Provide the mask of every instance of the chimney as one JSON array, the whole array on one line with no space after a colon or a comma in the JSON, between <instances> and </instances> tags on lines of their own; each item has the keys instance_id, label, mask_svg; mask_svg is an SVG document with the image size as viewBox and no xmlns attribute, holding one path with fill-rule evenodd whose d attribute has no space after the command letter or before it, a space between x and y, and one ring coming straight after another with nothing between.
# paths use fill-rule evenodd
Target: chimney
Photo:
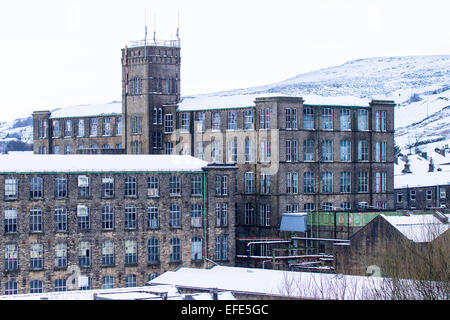
<instances>
[{"instance_id":1,"label":"chimney","mask_svg":"<svg viewBox=\"0 0 450 320\"><path fill-rule=\"evenodd\" d=\"M404 170L403 168L402 173L412 173L412 171L411 171L409 162L408 159L405 163Z\"/></svg>"},{"instance_id":2,"label":"chimney","mask_svg":"<svg viewBox=\"0 0 450 320\"><path fill-rule=\"evenodd\" d=\"M433 163L433 159L431 157L430 159L428 172L434 172L434 169L435 167Z\"/></svg>"},{"instance_id":3,"label":"chimney","mask_svg":"<svg viewBox=\"0 0 450 320\"><path fill-rule=\"evenodd\" d=\"M427 156L427 152L422 152L421 155L424 159L428 159Z\"/></svg>"}]
</instances>

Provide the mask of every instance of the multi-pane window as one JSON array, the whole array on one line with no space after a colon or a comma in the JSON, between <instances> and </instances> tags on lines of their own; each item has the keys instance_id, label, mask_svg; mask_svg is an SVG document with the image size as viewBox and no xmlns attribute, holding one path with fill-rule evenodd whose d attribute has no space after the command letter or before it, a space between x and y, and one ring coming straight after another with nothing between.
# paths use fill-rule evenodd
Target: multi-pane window
<instances>
[{"instance_id":1,"label":"multi-pane window","mask_svg":"<svg viewBox=\"0 0 450 320\"><path fill-rule=\"evenodd\" d=\"M227 152L228 158L228 162L237 162L238 146L238 144L237 137L232 138L234 139L228 141L228 148Z\"/></svg>"},{"instance_id":2,"label":"multi-pane window","mask_svg":"<svg viewBox=\"0 0 450 320\"><path fill-rule=\"evenodd\" d=\"M5 283L5 295L13 295L18 294L18 285L17 281L13 280L10 280Z\"/></svg>"},{"instance_id":3,"label":"multi-pane window","mask_svg":"<svg viewBox=\"0 0 450 320\"><path fill-rule=\"evenodd\" d=\"M432 194L432 190L426 190L426 200L432 200L433 198Z\"/></svg>"},{"instance_id":4,"label":"multi-pane window","mask_svg":"<svg viewBox=\"0 0 450 320\"><path fill-rule=\"evenodd\" d=\"M315 210L315 206L314 203L305 203L304 206L304 210L307 211L311 211Z\"/></svg>"},{"instance_id":5,"label":"multi-pane window","mask_svg":"<svg viewBox=\"0 0 450 320\"><path fill-rule=\"evenodd\" d=\"M285 111L285 121L286 129L297 129L297 109L295 108L289 109L291 108L286 108Z\"/></svg>"},{"instance_id":6,"label":"multi-pane window","mask_svg":"<svg viewBox=\"0 0 450 320\"><path fill-rule=\"evenodd\" d=\"M58 177L54 179L54 194L55 198L62 198L67 197L67 178L63 177Z\"/></svg>"},{"instance_id":7,"label":"multi-pane window","mask_svg":"<svg viewBox=\"0 0 450 320\"><path fill-rule=\"evenodd\" d=\"M110 117L107 117L103 118L103 136L111 136L112 132L111 127L111 119Z\"/></svg>"},{"instance_id":8,"label":"multi-pane window","mask_svg":"<svg viewBox=\"0 0 450 320\"><path fill-rule=\"evenodd\" d=\"M351 161L351 144L350 140L341 140L340 143L340 161Z\"/></svg>"},{"instance_id":9,"label":"multi-pane window","mask_svg":"<svg viewBox=\"0 0 450 320\"><path fill-rule=\"evenodd\" d=\"M169 217L169 226L172 227L181 227L181 218L180 207L177 205L173 204L170 206Z\"/></svg>"},{"instance_id":10,"label":"multi-pane window","mask_svg":"<svg viewBox=\"0 0 450 320\"><path fill-rule=\"evenodd\" d=\"M314 161L314 140L310 139L308 140L304 140L303 149L303 160L306 161Z\"/></svg>"},{"instance_id":11,"label":"multi-pane window","mask_svg":"<svg viewBox=\"0 0 450 320\"><path fill-rule=\"evenodd\" d=\"M136 275L134 274L128 274L130 275L126 275L125 280L125 287L129 288L130 287L136 287L137 285L136 279Z\"/></svg>"},{"instance_id":12,"label":"multi-pane window","mask_svg":"<svg viewBox=\"0 0 450 320\"><path fill-rule=\"evenodd\" d=\"M114 209L113 207L109 205L104 205L106 206L102 206L102 213L101 217L102 221L102 230L113 230L114 228Z\"/></svg>"},{"instance_id":13,"label":"multi-pane window","mask_svg":"<svg viewBox=\"0 0 450 320\"><path fill-rule=\"evenodd\" d=\"M245 110L244 113L244 130L253 130L254 128L254 110L250 109L252 110Z\"/></svg>"},{"instance_id":14,"label":"multi-pane window","mask_svg":"<svg viewBox=\"0 0 450 320\"><path fill-rule=\"evenodd\" d=\"M161 132L152 132L152 148L155 149L162 149L162 145L163 133Z\"/></svg>"},{"instance_id":15,"label":"multi-pane window","mask_svg":"<svg viewBox=\"0 0 450 320\"><path fill-rule=\"evenodd\" d=\"M204 156L205 142L201 141L196 141L194 153L195 157L199 159L204 160Z\"/></svg>"},{"instance_id":16,"label":"multi-pane window","mask_svg":"<svg viewBox=\"0 0 450 320\"><path fill-rule=\"evenodd\" d=\"M219 112L212 112L211 119L211 129L214 130L220 130L221 126L221 113Z\"/></svg>"},{"instance_id":17,"label":"multi-pane window","mask_svg":"<svg viewBox=\"0 0 450 320\"><path fill-rule=\"evenodd\" d=\"M322 161L333 161L333 141L329 140L324 140L322 141L321 150L321 157Z\"/></svg>"},{"instance_id":18,"label":"multi-pane window","mask_svg":"<svg viewBox=\"0 0 450 320\"><path fill-rule=\"evenodd\" d=\"M368 110L364 109L358 109L357 113L358 125L358 131L367 131L368 129Z\"/></svg>"},{"instance_id":19,"label":"multi-pane window","mask_svg":"<svg viewBox=\"0 0 450 320\"><path fill-rule=\"evenodd\" d=\"M244 176L245 193L250 194L250 193L254 193L255 189L254 173L252 172L246 172Z\"/></svg>"},{"instance_id":20,"label":"multi-pane window","mask_svg":"<svg viewBox=\"0 0 450 320\"><path fill-rule=\"evenodd\" d=\"M216 220L215 225L218 227L223 227L228 225L228 203L216 203L215 210Z\"/></svg>"},{"instance_id":21,"label":"multi-pane window","mask_svg":"<svg viewBox=\"0 0 450 320\"><path fill-rule=\"evenodd\" d=\"M159 240L155 238L150 238L148 241L148 262L151 263L158 263L159 261Z\"/></svg>"},{"instance_id":22,"label":"multi-pane window","mask_svg":"<svg viewBox=\"0 0 450 320\"><path fill-rule=\"evenodd\" d=\"M190 114L186 112L182 112L181 115L181 130L184 131L189 131L190 127Z\"/></svg>"},{"instance_id":23,"label":"multi-pane window","mask_svg":"<svg viewBox=\"0 0 450 320\"><path fill-rule=\"evenodd\" d=\"M304 129L309 130L313 130L314 128L314 112L313 108L309 107L305 107L303 110L303 125Z\"/></svg>"},{"instance_id":24,"label":"multi-pane window","mask_svg":"<svg viewBox=\"0 0 450 320\"><path fill-rule=\"evenodd\" d=\"M53 149L53 154L60 154L60 146L54 146Z\"/></svg>"},{"instance_id":25,"label":"multi-pane window","mask_svg":"<svg viewBox=\"0 0 450 320\"><path fill-rule=\"evenodd\" d=\"M386 130L386 111L377 111L376 114L375 131L381 132L385 132Z\"/></svg>"},{"instance_id":26,"label":"multi-pane window","mask_svg":"<svg viewBox=\"0 0 450 320\"><path fill-rule=\"evenodd\" d=\"M193 175L191 179L191 194L194 195L201 195L202 193L202 176L198 175Z\"/></svg>"},{"instance_id":27,"label":"multi-pane window","mask_svg":"<svg viewBox=\"0 0 450 320\"><path fill-rule=\"evenodd\" d=\"M270 192L270 183L271 185L270 174L268 173L261 173L260 176L260 193L263 194L269 194Z\"/></svg>"},{"instance_id":28,"label":"multi-pane window","mask_svg":"<svg viewBox=\"0 0 450 320\"><path fill-rule=\"evenodd\" d=\"M378 142L378 140L375 144L375 161L380 162L385 162L386 160L386 142Z\"/></svg>"},{"instance_id":29,"label":"multi-pane window","mask_svg":"<svg viewBox=\"0 0 450 320\"><path fill-rule=\"evenodd\" d=\"M38 154L46 154L47 152L47 148L44 146L39 146Z\"/></svg>"},{"instance_id":30,"label":"multi-pane window","mask_svg":"<svg viewBox=\"0 0 450 320\"><path fill-rule=\"evenodd\" d=\"M67 245L64 243L57 243L55 247L55 253L54 266L57 268L63 268L67 267Z\"/></svg>"},{"instance_id":31,"label":"multi-pane window","mask_svg":"<svg viewBox=\"0 0 450 320\"><path fill-rule=\"evenodd\" d=\"M131 205L125 207L125 219L124 221L126 230L127 229L136 229L137 215L137 209L135 206Z\"/></svg>"},{"instance_id":32,"label":"multi-pane window","mask_svg":"<svg viewBox=\"0 0 450 320\"><path fill-rule=\"evenodd\" d=\"M377 193L386 192L386 172L376 172L375 175L375 190ZM426 200L430 200L432 199L428 199Z\"/></svg>"},{"instance_id":33,"label":"multi-pane window","mask_svg":"<svg viewBox=\"0 0 450 320\"><path fill-rule=\"evenodd\" d=\"M220 176L222 175L216 175L215 180L216 191L216 195L220 195L224 196L228 195L228 176L226 175Z\"/></svg>"},{"instance_id":34,"label":"multi-pane window","mask_svg":"<svg viewBox=\"0 0 450 320\"><path fill-rule=\"evenodd\" d=\"M244 145L245 149L245 162L251 163L255 162L255 142L247 137L246 136Z\"/></svg>"},{"instance_id":35,"label":"multi-pane window","mask_svg":"<svg viewBox=\"0 0 450 320\"><path fill-rule=\"evenodd\" d=\"M85 205L78 205L77 208L77 216L78 228L81 232L81 230L86 230L90 229L90 212L89 208Z\"/></svg>"},{"instance_id":36,"label":"multi-pane window","mask_svg":"<svg viewBox=\"0 0 450 320\"><path fill-rule=\"evenodd\" d=\"M368 161L369 159L369 152L368 141L366 140L362 140L358 141L358 161Z\"/></svg>"},{"instance_id":37,"label":"multi-pane window","mask_svg":"<svg viewBox=\"0 0 450 320\"><path fill-rule=\"evenodd\" d=\"M333 177L331 172L323 172L322 175L322 192L326 192L329 193L333 192Z\"/></svg>"},{"instance_id":38,"label":"multi-pane window","mask_svg":"<svg viewBox=\"0 0 450 320\"><path fill-rule=\"evenodd\" d=\"M410 199L411 201L415 201L416 199L416 190L410 190Z\"/></svg>"},{"instance_id":39,"label":"multi-pane window","mask_svg":"<svg viewBox=\"0 0 450 320\"><path fill-rule=\"evenodd\" d=\"M137 264L137 242L134 240L126 240L125 243L125 264L128 265L133 264Z\"/></svg>"},{"instance_id":40,"label":"multi-pane window","mask_svg":"<svg viewBox=\"0 0 450 320\"><path fill-rule=\"evenodd\" d=\"M65 123L64 130L64 137L71 137L72 135L72 120L70 119L66 119L64 123Z\"/></svg>"},{"instance_id":41,"label":"multi-pane window","mask_svg":"<svg viewBox=\"0 0 450 320\"><path fill-rule=\"evenodd\" d=\"M46 138L47 136L47 120L42 120L42 119L38 121L38 138Z\"/></svg>"},{"instance_id":42,"label":"multi-pane window","mask_svg":"<svg viewBox=\"0 0 450 320\"><path fill-rule=\"evenodd\" d=\"M84 137L85 135L85 124L84 119L80 119L78 120L77 129L77 137Z\"/></svg>"},{"instance_id":43,"label":"multi-pane window","mask_svg":"<svg viewBox=\"0 0 450 320\"><path fill-rule=\"evenodd\" d=\"M117 117L116 120L116 136L121 136L122 134L122 117Z\"/></svg>"},{"instance_id":44,"label":"multi-pane window","mask_svg":"<svg viewBox=\"0 0 450 320\"><path fill-rule=\"evenodd\" d=\"M169 191L170 195L180 195L181 193L181 178L178 176L173 176L173 175L169 177Z\"/></svg>"},{"instance_id":45,"label":"multi-pane window","mask_svg":"<svg viewBox=\"0 0 450 320\"><path fill-rule=\"evenodd\" d=\"M314 184L314 172L304 172L303 175L304 189L304 193L313 193L315 189Z\"/></svg>"},{"instance_id":46,"label":"multi-pane window","mask_svg":"<svg viewBox=\"0 0 450 320\"><path fill-rule=\"evenodd\" d=\"M114 178L109 176L102 178L102 197L105 198L112 198L114 195Z\"/></svg>"},{"instance_id":47,"label":"multi-pane window","mask_svg":"<svg viewBox=\"0 0 450 320\"><path fill-rule=\"evenodd\" d=\"M222 158L221 151L222 150L221 141L217 140L215 140L211 142L211 161L214 162L222 162Z\"/></svg>"},{"instance_id":48,"label":"multi-pane window","mask_svg":"<svg viewBox=\"0 0 450 320\"><path fill-rule=\"evenodd\" d=\"M227 129L230 130L237 130L237 111L228 111L228 124Z\"/></svg>"},{"instance_id":49,"label":"multi-pane window","mask_svg":"<svg viewBox=\"0 0 450 320\"><path fill-rule=\"evenodd\" d=\"M34 177L30 179L30 198L33 199L38 198L42 198L43 196L43 179L40 177Z\"/></svg>"},{"instance_id":50,"label":"multi-pane window","mask_svg":"<svg viewBox=\"0 0 450 320\"><path fill-rule=\"evenodd\" d=\"M269 141L261 141L260 144L260 161L263 162L270 162L271 152L271 142Z\"/></svg>"},{"instance_id":51,"label":"multi-pane window","mask_svg":"<svg viewBox=\"0 0 450 320\"><path fill-rule=\"evenodd\" d=\"M351 204L348 202L341 202L340 206L341 210L350 210L351 208Z\"/></svg>"},{"instance_id":52,"label":"multi-pane window","mask_svg":"<svg viewBox=\"0 0 450 320\"><path fill-rule=\"evenodd\" d=\"M12 233L17 232L17 209L13 208L5 208L4 213L4 229L5 233Z\"/></svg>"},{"instance_id":53,"label":"multi-pane window","mask_svg":"<svg viewBox=\"0 0 450 320\"><path fill-rule=\"evenodd\" d=\"M68 221L67 216L67 209L64 207L59 207L54 209L54 221L55 231L58 232L65 232L68 230L68 226L67 221Z\"/></svg>"},{"instance_id":54,"label":"multi-pane window","mask_svg":"<svg viewBox=\"0 0 450 320\"><path fill-rule=\"evenodd\" d=\"M84 175L80 175L79 177L78 175L78 196L81 197L89 197L90 195L90 178Z\"/></svg>"},{"instance_id":55,"label":"multi-pane window","mask_svg":"<svg viewBox=\"0 0 450 320\"><path fill-rule=\"evenodd\" d=\"M171 238L169 242L170 244L171 249L170 256L170 261L172 262L176 262L181 260L181 248L180 239L178 238Z\"/></svg>"},{"instance_id":56,"label":"multi-pane window","mask_svg":"<svg viewBox=\"0 0 450 320\"><path fill-rule=\"evenodd\" d=\"M90 121L90 136L97 136L98 134L98 122L97 118L91 118Z\"/></svg>"},{"instance_id":57,"label":"multi-pane window","mask_svg":"<svg viewBox=\"0 0 450 320\"><path fill-rule=\"evenodd\" d=\"M351 192L351 172L341 172L340 177L340 192L344 193L348 193Z\"/></svg>"},{"instance_id":58,"label":"multi-pane window","mask_svg":"<svg viewBox=\"0 0 450 320\"><path fill-rule=\"evenodd\" d=\"M80 267L85 267L90 266L91 251L90 244L88 241L82 241L79 243L78 254L78 263Z\"/></svg>"},{"instance_id":59,"label":"multi-pane window","mask_svg":"<svg viewBox=\"0 0 450 320\"><path fill-rule=\"evenodd\" d=\"M43 291L43 287L42 280L31 280L30 283L30 293L42 293Z\"/></svg>"},{"instance_id":60,"label":"multi-pane window","mask_svg":"<svg viewBox=\"0 0 450 320\"><path fill-rule=\"evenodd\" d=\"M300 212L298 210L298 204L287 204L286 207L286 213L296 213Z\"/></svg>"},{"instance_id":61,"label":"multi-pane window","mask_svg":"<svg viewBox=\"0 0 450 320\"><path fill-rule=\"evenodd\" d=\"M202 210L202 206L199 204L191 204L191 226L194 227L201 227L202 225L201 218Z\"/></svg>"},{"instance_id":62,"label":"multi-pane window","mask_svg":"<svg viewBox=\"0 0 450 320\"><path fill-rule=\"evenodd\" d=\"M397 192L396 195L396 200L399 204L400 203L403 201L403 194L401 192Z\"/></svg>"},{"instance_id":63,"label":"multi-pane window","mask_svg":"<svg viewBox=\"0 0 450 320\"><path fill-rule=\"evenodd\" d=\"M270 226L271 216L271 205L269 204L260 204L259 221L260 226Z\"/></svg>"},{"instance_id":64,"label":"multi-pane window","mask_svg":"<svg viewBox=\"0 0 450 320\"><path fill-rule=\"evenodd\" d=\"M341 109L340 112L340 130L346 131L351 130L351 111L348 109Z\"/></svg>"},{"instance_id":65,"label":"multi-pane window","mask_svg":"<svg viewBox=\"0 0 450 320\"><path fill-rule=\"evenodd\" d=\"M205 112L196 112L195 117L194 126L195 124L195 131L198 132L205 132Z\"/></svg>"},{"instance_id":66,"label":"multi-pane window","mask_svg":"<svg viewBox=\"0 0 450 320\"><path fill-rule=\"evenodd\" d=\"M124 189L125 196L130 197L135 197L137 194L137 188L136 177L132 176L127 176L125 180L125 184Z\"/></svg>"},{"instance_id":67,"label":"multi-pane window","mask_svg":"<svg viewBox=\"0 0 450 320\"><path fill-rule=\"evenodd\" d=\"M298 159L298 141L296 140L286 140L286 161L289 162L296 162Z\"/></svg>"},{"instance_id":68,"label":"multi-pane window","mask_svg":"<svg viewBox=\"0 0 450 320\"><path fill-rule=\"evenodd\" d=\"M5 181L5 188L4 186L5 192L5 199L16 199L18 196L18 182L16 178L6 178Z\"/></svg>"},{"instance_id":69,"label":"multi-pane window","mask_svg":"<svg viewBox=\"0 0 450 320\"><path fill-rule=\"evenodd\" d=\"M321 111L322 115L321 122L321 126L322 130L332 130L333 128L333 113L331 108L322 108Z\"/></svg>"},{"instance_id":70,"label":"multi-pane window","mask_svg":"<svg viewBox=\"0 0 450 320\"><path fill-rule=\"evenodd\" d=\"M163 113L162 108L153 108L153 124L156 125L162 125L162 115Z\"/></svg>"},{"instance_id":71,"label":"multi-pane window","mask_svg":"<svg viewBox=\"0 0 450 320\"><path fill-rule=\"evenodd\" d=\"M149 176L147 180L147 195L150 197L158 197L159 195L159 178L156 176Z\"/></svg>"},{"instance_id":72,"label":"multi-pane window","mask_svg":"<svg viewBox=\"0 0 450 320\"><path fill-rule=\"evenodd\" d=\"M202 239L199 237L194 237L192 238L191 247L191 256L192 260L201 260L202 258Z\"/></svg>"},{"instance_id":73,"label":"multi-pane window","mask_svg":"<svg viewBox=\"0 0 450 320\"><path fill-rule=\"evenodd\" d=\"M5 245L4 258L5 258L4 262L5 270L9 271L16 270L17 270L18 266L18 248L17 244L13 243L10 243Z\"/></svg>"},{"instance_id":74,"label":"multi-pane window","mask_svg":"<svg viewBox=\"0 0 450 320\"><path fill-rule=\"evenodd\" d=\"M369 181L368 180L368 172L366 171L362 171L358 172L358 192L368 192Z\"/></svg>"},{"instance_id":75,"label":"multi-pane window","mask_svg":"<svg viewBox=\"0 0 450 320\"><path fill-rule=\"evenodd\" d=\"M55 119L53 120L52 121L53 134L52 137L55 138L59 138L60 136L60 121L56 119Z\"/></svg>"},{"instance_id":76,"label":"multi-pane window","mask_svg":"<svg viewBox=\"0 0 450 320\"><path fill-rule=\"evenodd\" d=\"M321 204L323 212L324 211L331 211L333 210L333 206L332 203L328 202L325 202Z\"/></svg>"},{"instance_id":77,"label":"multi-pane window","mask_svg":"<svg viewBox=\"0 0 450 320\"><path fill-rule=\"evenodd\" d=\"M172 133L173 131L173 115L171 114L165 114L164 119L164 132L167 133Z\"/></svg>"},{"instance_id":78,"label":"multi-pane window","mask_svg":"<svg viewBox=\"0 0 450 320\"><path fill-rule=\"evenodd\" d=\"M147 227L150 229L155 229L159 227L159 211L158 207L154 206L150 206L147 208L148 222Z\"/></svg>"},{"instance_id":79,"label":"multi-pane window","mask_svg":"<svg viewBox=\"0 0 450 320\"><path fill-rule=\"evenodd\" d=\"M59 279L55 279L54 284L54 291L57 292L62 292L67 291L66 279L60 278Z\"/></svg>"},{"instance_id":80,"label":"multi-pane window","mask_svg":"<svg viewBox=\"0 0 450 320\"><path fill-rule=\"evenodd\" d=\"M287 172L286 175L286 193L298 193L298 173L296 172Z\"/></svg>"},{"instance_id":81,"label":"multi-pane window","mask_svg":"<svg viewBox=\"0 0 450 320\"><path fill-rule=\"evenodd\" d=\"M165 142L164 147L164 154L169 155L173 153L173 143L171 142Z\"/></svg>"},{"instance_id":82,"label":"multi-pane window","mask_svg":"<svg viewBox=\"0 0 450 320\"><path fill-rule=\"evenodd\" d=\"M132 116L131 119L131 133L134 134L141 134L142 132L142 117L138 116Z\"/></svg>"},{"instance_id":83,"label":"multi-pane window","mask_svg":"<svg viewBox=\"0 0 450 320\"><path fill-rule=\"evenodd\" d=\"M227 260L228 258L228 236L226 235L222 235L224 236L218 236L216 237L215 256L215 260Z\"/></svg>"},{"instance_id":84,"label":"multi-pane window","mask_svg":"<svg viewBox=\"0 0 450 320\"><path fill-rule=\"evenodd\" d=\"M70 145L66 145L64 148L64 154L72 154L72 146Z\"/></svg>"},{"instance_id":85,"label":"multi-pane window","mask_svg":"<svg viewBox=\"0 0 450 320\"><path fill-rule=\"evenodd\" d=\"M260 129L270 129L270 109L268 108L264 109L261 109L259 115L260 113Z\"/></svg>"},{"instance_id":86,"label":"multi-pane window","mask_svg":"<svg viewBox=\"0 0 450 320\"><path fill-rule=\"evenodd\" d=\"M105 240L102 244L102 265L105 266L114 265L114 242L111 240Z\"/></svg>"},{"instance_id":87,"label":"multi-pane window","mask_svg":"<svg viewBox=\"0 0 450 320\"><path fill-rule=\"evenodd\" d=\"M30 246L30 269L35 270L39 270L43 268L43 245L40 243L31 243Z\"/></svg>"},{"instance_id":88,"label":"multi-pane window","mask_svg":"<svg viewBox=\"0 0 450 320\"><path fill-rule=\"evenodd\" d=\"M102 289L110 289L114 288L114 277L112 276L104 276L102 279Z\"/></svg>"},{"instance_id":89,"label":"multi-pane window","mask_svg":"<svg viewBox=\"0 0 450 320\"><path fill-rule=\"evenodd\" d=\"M38 207L35 207L30 210L30 218L29 222L30 232L42 232L43 230L42 221L43 223L42 214L42 209Z\"/></svg>"},{"instance_id":90,"label":"multi-pane window","mask_svg":"<svg viewBox=\"0 0 450 320\"><path fill-rule=\"evenodd\" d=\"M253 203L245 203L244 220L244 224L247 225L254 225L255 223L255 209Z\"/></svg>"}]
</instances>

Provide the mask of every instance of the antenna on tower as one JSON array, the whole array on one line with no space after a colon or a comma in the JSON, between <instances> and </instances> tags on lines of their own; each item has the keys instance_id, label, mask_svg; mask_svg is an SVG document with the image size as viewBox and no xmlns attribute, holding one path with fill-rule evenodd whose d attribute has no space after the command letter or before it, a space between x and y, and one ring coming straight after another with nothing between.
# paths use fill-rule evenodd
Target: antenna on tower
<instances>
[{"instance_id":1,"label":"antenna on tower","mask_svg":"<svg viewBox=\"0 0 450 320\"><path fill-rule=\"evenodd\" d=\"M154 15L154 34L153 39L156 46L156 12Z\"/></svg>"},{"instance_id":2,"label":"antenna on tower","mask_svg":"<svg viewBox=\"0 0 450 320\"><path fill-rule=\"evenodd\" d=\"M179 22L180 18L179 20L180 16L179 9L178 10L177 25L177 29L176 36L178 41L180 40L179 35L179 30L180 20Z\"/></svg>"},{"instance_id":3,"label":"antenna on tower","mask_svg":"<svg viewBox=\"0 0 450 320\"><path fill-rule=\"evenodd\" d=\"M144 55L146 59L147 51L147 9L145 9L145 40Z\"/></svg>"}]
</instances>

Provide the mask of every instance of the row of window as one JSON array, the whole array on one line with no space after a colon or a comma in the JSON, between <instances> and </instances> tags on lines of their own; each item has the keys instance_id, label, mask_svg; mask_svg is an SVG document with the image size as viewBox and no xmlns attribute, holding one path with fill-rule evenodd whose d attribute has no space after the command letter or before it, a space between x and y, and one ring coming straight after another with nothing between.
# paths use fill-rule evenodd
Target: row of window
<instances>
[{"instance_id":1,"label":"row of window","mask_svg":"<svg viewBox=\"0 0 450 320\"><path fill-rule=\"evenodd\" d=\"M150 78L146 80L149 82L149 87L152 93L174 94L177 93L177 79L173 78ZM128 80L128 93L131 95L143 95L143 79L136 77Z\"/></svg>"},{"instance_id":2,"label":"row of window","mask_svg":"<svg viewBox=\"0 0 450 320\"><path fill-rule=\"evenodd\" d=\"M427 191L426 189L425 199L428 201L436 200L433 195L433 191L432 189L428 189ZM416 201L417 199L417 190L413 189L409 190L409 200L412 201ZM446 199L446 188L439 188L439 199ZM403 202L403 193L401 192L397 192L397 202Z\"/></svg>"},{"instance_id":3,"label":"row of window","mask_svg":"<svg viewBox=\"0 0 450 320\"><path fill-rule=\"evenodd\" d=\"M115 118L115 126L113 127L111 117L103 117L101 118L80 119L55 119L51 120L52 126L52 138L71 137L84 137L88 134L91 136L110 136L114 135L118 136L122 136L122 117ZM42 118L38 123L38 138L47 138L47 126L48 120ZM102 123L101 130L99 130L98 125L99 119ZM85 130L89 128L89 133Z\"/></svg>"},{"instance_id":4,"label":"row of window","mask_svg":"<svg viewBox=\"0 0 450 320\"><path fill-rule=\"evenodd\" d=\"M102 145L100 148L97 144L93 143L88 146L81 144L77 146L77 152L82 151L86 149L94 150L103 149L112 149L111 145L107 143ZM63 148L63 153L66 154L72 154L74 153L72 145L65 145ZM52 154L60 154L62 153L61 148L59 145L55 145L53 146L52 147ZM45 146L39 146L38 153L41 154L47 154L48 152L47 147ZM119 143L115 145L115 149L122 149L122 145L123 144Z\"/></svg>"},{"instance_id":5,"label":"row of window","mask_svg":"<svg viewBox=\"0 0 450 320\"><path fill-rule=\"evenodd\" d=\"M68 232L69 226L68 211L66 207L58 207L53 210L54 218L54 230L57 232ZM4 229L5 233L14 233L18 232L18 214L16 208L8 207L4 209ZM101 229L106 231L115 229L115 208L109 205L101 206ZM89 230L91 227L91 211L89 207L85 205L78 205L76 213L77 217L77 226L79 231L84 230ZM43 210L39 207L34 207L29 212L29 228L30 232L43 232ZM124 229L131 230L137 229L138 210L137 206L129 205L124 207ZM146 227L149 229L156 229L160 228L160 214L158 206L148 206L147 211ZM226 227L228 224L228 203L216 203L215 213L216 215L215 226ZM172 203L169 208L169 213L168 226L174 228L182 228L182 216L180 206ZM203 227L202 218L203 208L201 204L190 204L191 227Z\"/></svg>"},{"instance_id":6,"label":"row of window","mask_svg":"<svg viewBox=\"0 0 450 320\"><path fill-rule=\"evenodd\" d=\"M29 195L30 199L42 199L44 192L44 179L41 177L31 177L29 180ZM4 179L4 197L6 200L11 199L18 199L19 187L19 182L17 178L9 177ZM68 197L68 179L65 177L54 177L54 198L64 198ZM101 190L101 197L106 198L111 198L115 196L115 178L108 176L102 178ZM124 180L124 197L137 197L138 191L137 176L127 176ZM78 175L78 197L87 197L91 196L91 178L84 175ZM158 176L149 176L147 179L147 197L160 197L160 180ZM164 190L168 187L169 194L173 196L177 195L181 195L181 176L175 175L170 175L168 180L168 186L162 186ZM191 175L191 195L202 195L202 175ZM221 194L226 196L227 192Z\"/></svg>"}]
</instances>

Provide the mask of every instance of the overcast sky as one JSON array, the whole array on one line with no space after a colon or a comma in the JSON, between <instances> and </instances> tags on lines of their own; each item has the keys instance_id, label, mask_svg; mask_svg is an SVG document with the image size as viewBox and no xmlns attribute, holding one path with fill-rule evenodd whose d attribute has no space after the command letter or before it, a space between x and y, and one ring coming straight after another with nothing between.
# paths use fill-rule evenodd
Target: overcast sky
<instances>
[{"instance_id":1,"label":"overcast sky","mask_svg":"<svg viewBox=\"0 0 450 320\"><path fill-rule=\"evenodd\" d=\"M378 0L374 1L348 0L220 0L166 0L162 1L150 0L105 1L17 0L0 2L0 27L1 37L0 64L1 122L30 115L35 110L44 110L80 104L104 103L121 99L121 49L133 40L144 39L145 23L151 39L156 25L156 39L175 39L178 20L180 29L182 64L181 71L181 94L187 95L250 87L278 82L305 72L342 64L350 60L370 57L450 54L450 42L448 34L450 27L450 1L446 0Z\"/></svg>"}]
</instances>

